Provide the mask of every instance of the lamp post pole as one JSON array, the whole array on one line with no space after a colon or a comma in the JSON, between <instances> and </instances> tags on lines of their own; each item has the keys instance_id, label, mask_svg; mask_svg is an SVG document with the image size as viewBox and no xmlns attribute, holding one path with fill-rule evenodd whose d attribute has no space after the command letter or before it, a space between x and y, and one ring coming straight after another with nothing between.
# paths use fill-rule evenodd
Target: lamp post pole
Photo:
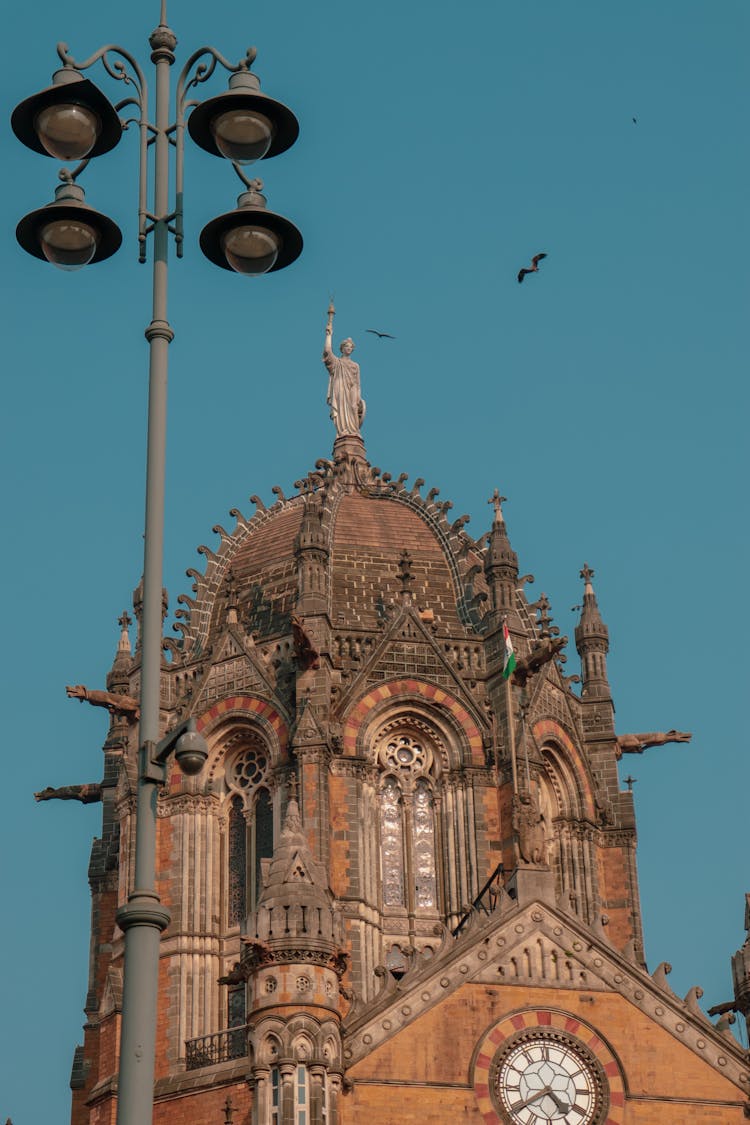
<instances>
[{"instance_id":1,"label":"lamp post pole","mask_svg":"<svg viewBox=\"0 0 750 1125\"><path fill-rule=\"evenodd\" d=\"M160 937L171 918L160 901L156 884L157 792L167 779L167 761L172 753L183 773L199 773L207 757L207 748L191 719L159 739L162 638L162 599L168 350L174 335L167 316L169 234L175 235L178 258L183 254L183 164L185 124L198 147L230 161L246 188L235 210L210 221L199 238L204 254L217 265L250 276L281 269L296 259L302 248L301 234L289 220L266 209L261 180L249 180L238 165L277 155L293 145L299 131L296 118L289 108L260 92L259 79L249 71L257 53L252 47L235 66L212 47L200 47L187 61L177 81L176 122L170 125L170 78L177 38L166 22L166 0L161 0L160 23L149 39L155 71L155 122L149 123L146 82L137 60L121 47L106 45L81 64L74 60L63 43L56 48L64 67L54 75L53 86L19 104L10 119L18 139L35 151L62 160L80 160L75 170L62 169L55 202L28 214L18 225L15 236L24 250L66 270L103 260L118 249L122 237L115 223L86 204L83 190L75 181L90 159L112 149L129 123L117 115L127 106L137 106L140 156L139 227L140 260L145 262L147 236L153 234L152 318L145 334L150 346L138 765L133 886L127 900L115 917L125 936L123 1005L118 1084L117 1125L151 1125L153 1112ZM113 108L102 93L80 73L97 62L135 93ZM218 63L231 74L228 91L205 101L187 100L189 90L210 78ZM149 147L154 146L153 215L147 211ZM170 145L176 150L174 211L169 210Z\"/></svg>"},{"instance_id":2,"label":"lamp post pole","mask_svg":"<svg viewBox=\"0 0 750 1125\"><path fill-rule=\"evenodd\" d=\"M163 619L162 604L168 350L174 335L167 317L169 176L169 142L170 70L175 58L176 37L165 24L162 7L162 23L149 37L156 69L153 275L152 320L145 332L149 343L149 385L145 514L139 745L158 740ZM125 905L117 912L117 921L125 935L123 1005L118 1086L117 1125L146 1125L152 1120L155 1061L160 936L171 917L161 904L156 887L156 809L158 785L145 777L139 768L137 794L134 886Z\"/></svg>"}]
</instances>

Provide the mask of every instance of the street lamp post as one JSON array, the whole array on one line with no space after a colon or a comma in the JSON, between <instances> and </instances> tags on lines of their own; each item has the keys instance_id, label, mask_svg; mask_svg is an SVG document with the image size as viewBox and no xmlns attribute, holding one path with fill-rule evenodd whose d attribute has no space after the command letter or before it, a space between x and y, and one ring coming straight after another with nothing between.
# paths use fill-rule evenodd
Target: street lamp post
<instances>
[{"instance_id":1,"label":"street lamp post","mask_svg":"<svg viewBox=\"0 0 750 1125\"><path fill-rule=\"evenodd\" d=\"M261 180L249 180L239 166L276 155L294 144L299 129L290 109L261 93L259 81L250 69L256 55L253 48L234 66L212 47L202 47L190 56L177 81L175 123L170 124L170 77L177 40L166 19L166 0L162 0L159 25L149 39L155 71L155 122L149 122L146 80L136 59L120 47L108 44L82 63L75 62L64 43L56 48L63 67L54 74L52 86L18 105L11 118L12 127L21 141L34 150L61 160L79 162L75 170L62 169L55 202L30 213L17 225L17 239L24 250L67 271L106 259L118 249L122 238L115 223L89 206L76 180L90 159L113 148L131 122L118 115L128 107L137 107L139 139L139 258L145 262L148 235L153 235L152 318L145 332L150 348L141 663L141 685L134 886L116 918L125 935L124 988L118 1090L117 1125L148 1125L152 1120L160 936L171 920L156 891L156 805L158 786L166 780L166 761L173 751L179 767L189 775L200 771L208 750L193 724L182 724L159 743L163 549L168 346L174 335L166 313L169 236L175 237L177 257L183 253L183 168L185 124L194 141L209 153L229 159L246 187L236 209L210 222L201 234L201 249L214 264L251 276L284 268L301 253L302 239L294 224L266 209ZM132 94L115 107L82 72L100 61L109 76L123 82ZM218 64L230 73L229 91L201 102L187 99L191 90L211 77ZM170 146L175 145L175 208L169 209ZM153 212L147 211L148 161L154 147Z\"/></svg>"}]
</instances>

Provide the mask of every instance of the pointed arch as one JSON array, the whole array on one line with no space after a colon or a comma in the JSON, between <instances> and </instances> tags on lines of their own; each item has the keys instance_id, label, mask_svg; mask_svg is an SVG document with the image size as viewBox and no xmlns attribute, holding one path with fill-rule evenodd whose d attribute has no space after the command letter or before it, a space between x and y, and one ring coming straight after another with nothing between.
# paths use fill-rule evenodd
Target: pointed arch
<instances>
[{"instance_id":1,"label":"pointed arch","mask_svg":"<svg viewBox=\"0 0 750 1125\"><path fill-rule=\"evenodd\" d=\"M456 697L434 684L415 678L386 681L369 690L347 712L343 729L343 747L345 755L350 756L363 753L363 747L373 723L390 711L404 711L412 703L419 710L435 719L441 719L453 733L453 742L461 748L461 759L464 763L479 766L485 765L482 735L478 721Z\"/></svg>"}]
</instances>

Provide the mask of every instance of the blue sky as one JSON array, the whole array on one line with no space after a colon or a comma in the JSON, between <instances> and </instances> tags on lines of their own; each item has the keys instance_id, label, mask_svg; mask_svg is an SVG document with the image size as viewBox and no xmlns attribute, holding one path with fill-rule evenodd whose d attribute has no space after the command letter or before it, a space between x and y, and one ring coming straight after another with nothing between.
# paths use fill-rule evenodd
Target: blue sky
<instances>
[{"instance_id":1,"label":"blue sky","mask_svg":"<svg viewBox=\"0 0 750 1125\"><path fill-rule=\"evenodd\" d=\"M354 336L368 407L364 436L372 463L440 488L477 538L489 527L491 491L500 487L513 546L571 640L567 672L579 670L572 639L583 561L589 562L611 641L609 668L620 733L674 727L694 731L693 742L623 759L623 774L636 777L640 880L649 966L668 959L676 992L701 984L706 1006L731 997L729 958L741 942L747 872L746 627L742 607L750 545L746 516L747 447L748 151L746 139L748 8L741 0L561 4L554 0L362 5L340 2L252 5L226 0L169 6L180 61L207 42L235 60L253 43L264 90L295 109L302 132L293 150L259 167L271 208L295 221L306 245L294 267L255 281L210 266L196 245L204 223L233 206L241 187L228 166L192 147L186 155L186 256L170 268L171 346L165 580L173 609L214 523L234 526L227 512L279 484L287 491L333 444L320 357L328 296L336 294L336 334ZM102 686L117 644L117 624L141 575L150 269L136 263L136 139L132 133L81 177L89 202L119 222L126 240L115 259L66 275L24 255L14 240L16 221L52 198L58 165L23 148L5 128L0 232L6 356L1 472L4 483L5 801L0 840L6 917L1 942L0 1118L22 1125L68 1119L70 1064L84 1018L89 929L88 852L99 825L99 807L32 801L35 789L99 779L106 716L65 699L66 682ZM149 67L147 36L158 21L158 3L139 0L120 10L89 0L63 6L43 0L19 8L0 81L5 110L49 83L59 39L81 60L105 42L119 42ZM517 285L516 272L538 251L548 252L539 274ZM92 76L115 102L124 95L100 70ZM397 340L377 340L366 328L391 332Z\"/></svg>"}]
</instances>

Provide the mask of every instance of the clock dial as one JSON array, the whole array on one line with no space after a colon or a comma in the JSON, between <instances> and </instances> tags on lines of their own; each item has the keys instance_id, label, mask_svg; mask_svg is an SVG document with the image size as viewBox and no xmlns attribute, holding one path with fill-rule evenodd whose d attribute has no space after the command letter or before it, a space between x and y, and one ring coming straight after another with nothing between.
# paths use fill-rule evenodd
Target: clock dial
<instances>
[{"instance_id":1,"label":"clock dial","mask_svg":"<svg viewBox=\"0 0 750 1125\"><path fill-rule=\"evenodd\" d=\"M517 1125L594 1125L600 1121L603 1101L603 1077L596 1061L583 1044L568 1036L539 1028L527 1030L512 1038L496 1056L493 1066L493 1083L495 1094L508 1122Z\"/></svg>"}]
</instances>

